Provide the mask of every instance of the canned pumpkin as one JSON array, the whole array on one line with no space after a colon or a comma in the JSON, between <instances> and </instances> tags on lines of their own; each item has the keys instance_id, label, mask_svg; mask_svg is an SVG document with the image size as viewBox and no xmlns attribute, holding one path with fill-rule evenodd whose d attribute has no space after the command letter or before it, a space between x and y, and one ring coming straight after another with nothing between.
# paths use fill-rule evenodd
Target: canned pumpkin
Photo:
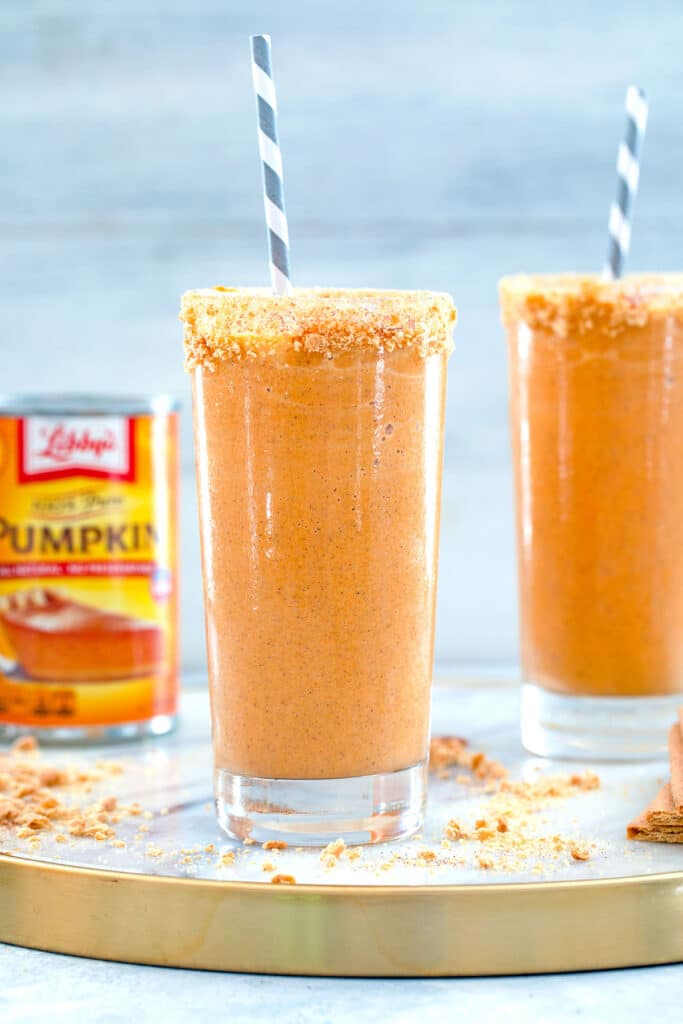
<instances>
[{"instance_id":1,"label":"canned pumpkin","mask_svg":"<svg viewBox=\"0 0 683 1024\"><path fill-rule=\"evenodd\" d=\"M169 399L63 396L52 398L0 398L0 733L11 737L29 729L48 738L71 740L166 732L171 727L177 704L178 677L177 490L177 408Z\"/></svg>"}]
</instances>

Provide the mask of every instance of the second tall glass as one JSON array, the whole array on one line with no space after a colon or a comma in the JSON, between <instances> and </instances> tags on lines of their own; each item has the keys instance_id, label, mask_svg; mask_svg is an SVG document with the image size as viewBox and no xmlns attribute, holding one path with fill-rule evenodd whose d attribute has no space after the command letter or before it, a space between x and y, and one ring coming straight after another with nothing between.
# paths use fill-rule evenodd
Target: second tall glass
<instances>
[{"instance_id":1,"label":"second tall glass","mask_svg":"<svg viewBox=\"0 0 683 1024\"><path fill-rule=\"evenodd\" d=\"M516 485L523 685L523 740L528 749L540 754L602 758L633 758L665 755L667 732L683 699L683 278L679 275L632 275L614 283L590 276L514 276L501 282L503 317L507 332L510 368L510 411Z\"/></svg>"}]
</instances>

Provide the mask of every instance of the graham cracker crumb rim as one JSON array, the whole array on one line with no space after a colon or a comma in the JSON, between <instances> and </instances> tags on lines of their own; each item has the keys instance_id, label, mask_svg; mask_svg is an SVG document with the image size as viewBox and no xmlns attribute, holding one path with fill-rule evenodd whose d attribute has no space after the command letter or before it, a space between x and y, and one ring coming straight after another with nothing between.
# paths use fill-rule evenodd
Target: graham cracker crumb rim
<instances>
[{"instance_id":1,"label":"graham cracker crumb rim","mask_svg":"<svg viewBox=\"0 0 683 1024\"><path fill-rule=\"evenodd\" d=\"M392 350L411 348L423 356L452 350L452 331L456 313L452 298L446 292L313 288L296 289L292 296L277 296L262 288L226 288L219 287L187 291L182 297L180 318L185 324L186 368L191 370L200 365L212 371L218 361L230 360L237 361L284 351L331 356L353 350Z\"/></svg>"},{"instance_id":2,"label":"graham cracker crumb rim","mask_svg":"<svg viewBox=\"0 0 683 1024\"><path fill-rule=\"evenodd\" d=\"M615 281L606 280L598 274L563 273L555 274L520 274L503 277L498 284L503 321L511 328L521 319L533 330L546 330L564 339L572 334L598 330L614 337L626 329L646 326L654 317L673 316L683 320L683 273L631 273Z\"/></svg>"}]
</instances>

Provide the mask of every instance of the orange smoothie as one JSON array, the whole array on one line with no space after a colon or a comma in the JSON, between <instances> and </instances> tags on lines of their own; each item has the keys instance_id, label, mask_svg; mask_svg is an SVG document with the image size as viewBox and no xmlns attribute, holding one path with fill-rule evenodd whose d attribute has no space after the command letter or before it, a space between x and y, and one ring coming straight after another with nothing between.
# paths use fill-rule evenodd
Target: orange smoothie
<instances>
[{"instance_id":1,"label":"orange smoothie","mask_svg":"<svg viewBox=\"0 0 683 1024\"><path fill-rule=\"evenodd\" d=\"M683 275L632 275L618 282L568 275L505 278L500 287L504 323L507 331L510 369L510 408L516 488L522 660L524 678L548 690L571 695L650 697L683 692Z\"/></svg>"},{"instance_id":2,"label":"orange smoothie","mask_svg":"<svg viewBox=\"0 0 683 1024\"><path fill-rule=\"evenodd\" d=\"M435 293L299 290L289 299L260 290L210 289L186 293L182 303L187 365L193 376L195 431L215 757L218 769L262 779L339 779L396 771L425 761L428 745L446 372L455 312L450 297Z\"/></svg>"}]
</instances>

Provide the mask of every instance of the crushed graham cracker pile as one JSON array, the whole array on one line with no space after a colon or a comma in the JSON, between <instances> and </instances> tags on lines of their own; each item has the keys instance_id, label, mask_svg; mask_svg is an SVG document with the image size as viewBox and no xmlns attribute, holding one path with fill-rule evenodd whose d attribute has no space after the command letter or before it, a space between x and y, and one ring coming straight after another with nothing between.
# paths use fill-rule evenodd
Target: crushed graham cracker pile
<instances>
[{"instance_id":1,"label":"crushed graham cracker pile","mask_svg":"<svg viewBox=\"0 0 683 1024\"><path fill-rule=\"evenodd\" d=\"M320 860L327 872L344 862L362 860L361 869L385 874L400 866L435 869L447 866L513 873L526 872L545 875L556 868L590 860L599 846L594 840L547 831L543 812L554 804L600 788L600 779L592 770L568 775L539 776L531 781L511 781L501 775L501 767L496 764L497 781L488 780L494 791L487 787L485 799L477 801L475 815L469 823L464 817L446 820L438 845L423 844L416 850L409 844L387 849L380 862L357 849L348 849L341 838L331 843L320 853ZM437 764L442 765L447 757L449 765L460 764L464 741L440 737Z\"/></svg>"},{"instance_id":2,"label":"crushed graham cracker pile","mask_svg":"<svg viewBox=\"0 0 683 1024\"><path fill-rule=\"evenodd\" d=\"M587 861L597 846L596 842L557 833L547 833L542 829L541 813L555 801L567 799L600 788L600 779L590 770L569 775L541 776L531 781L514 782L506 779L501 780L496 791L480 808L481 814L470 827L453 818L447 822L444 829L444 849L450 849L454 845L469 840L482 845L482 849L474 856L478 866L487 870L495 868L510 872L517 872L532 867L538 874L556 862Z\"/></svg>"},{"instance_id":3,"label":"crushed graham cracker pile","mask_svg":"<svg viewBox=\"0 0 683 1024\"><path fill-rule=\"evenodd\" d=\"M116 840L115 825L125 818L143 815L143 808L136 802L122 805L112 794L94 802L82 803L82 798L91 793L95 785L122 773L124 767L118 762L98 761L93 770L81 767L51 766L43 761L34 737L26 736L16 741L7 753L0 753L0 825L11 829L18 839L28 839L30 848L38 848L43 834L52 833L57 842L66 842L68 837L89 838L101 841Z\"/></svg>"}]
</instances>

